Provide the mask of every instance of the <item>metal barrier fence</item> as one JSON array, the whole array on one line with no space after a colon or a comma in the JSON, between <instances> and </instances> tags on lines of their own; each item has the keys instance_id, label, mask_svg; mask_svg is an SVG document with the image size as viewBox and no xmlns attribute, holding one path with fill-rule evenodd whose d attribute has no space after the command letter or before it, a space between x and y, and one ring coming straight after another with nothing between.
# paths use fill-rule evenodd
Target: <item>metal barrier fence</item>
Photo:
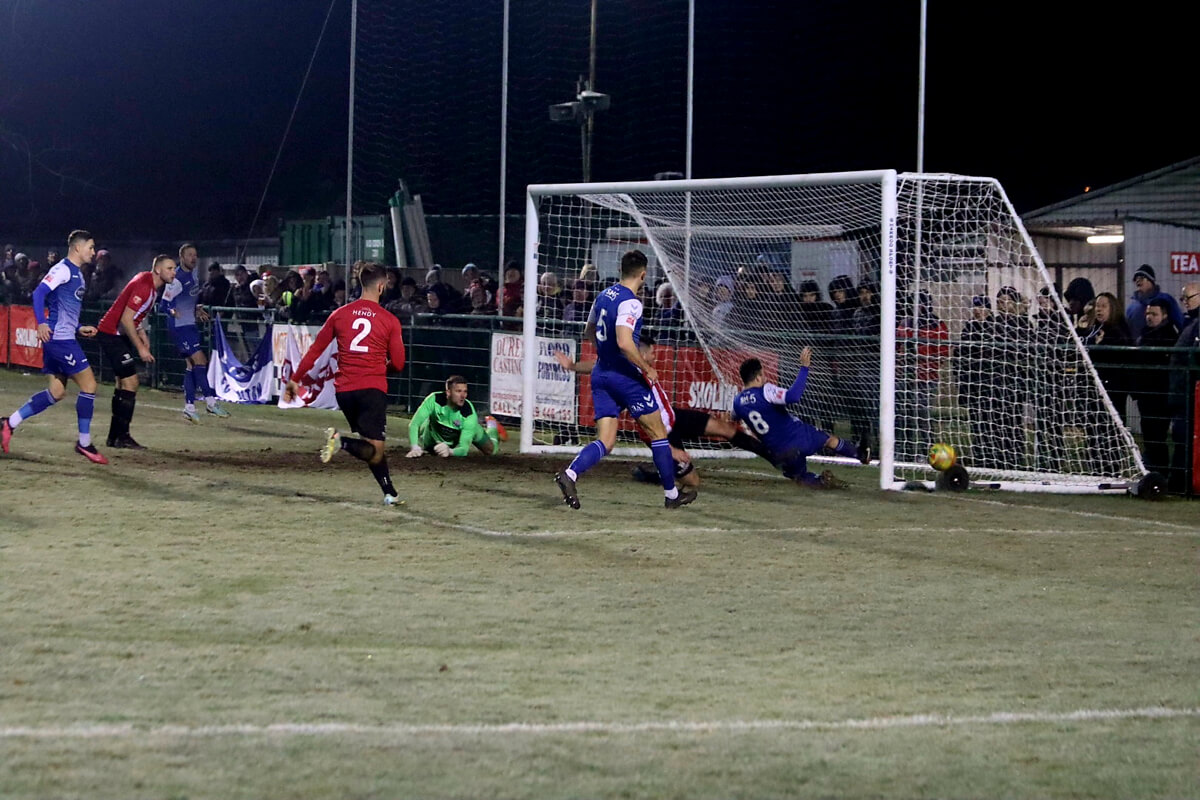
<instances>
[{"instance_id":1,"label":"metal barrier fence","mask_svg":"<svg viewBox=\"0 0 1200 800\"><path fill-rule=\"evenodd\" d=\"M1197 477L1195 435L1200 397L1200 349L1096 346L1088 349L1121 417L1134 434L1147 468L1167 475L1172 493L1194 496ZM491 340L494 332L521 333L522 319L496 316L420 314L402 327L409 362L401 374L389 376L389 398L396 410L412 412L429 393L441 390L448 375L461 374L473 388L473 395L482 401L490 385ZM144 384L171 391L181 391L186 364L168 335L165 317L156 311L150 329L151 351L156 361L142 366ZM233 350L245 361L276 321L273 310L218 308ZM584 324L539 319L538 335L580 338ZM112 384L113 376L94 339L79 340L100 381ZM794 349L786 335L763 334L773 342L767 347L780 355L781 373L793 368ZM693 335L685 326L658 331L660 341L678 345L696 344ZM956 402L952 390L938 393L947 400L936 413L958 417L969 413ZM96 324L108 306L92 305L83 308L82 324ZM211 352L211 324L200 324L202 345L206 353ZM12 347L5 347L1 361L13 365ZM941 380L951 386L955 379L948 367ZM1039 400L1029 397L1029 407L1036 416ZM6 330L3 337L11 344L12 330ZM844 346L846 337L830 337ZM323 320L309 320L308 325L320 325Z\"/></svg>"}]
</instances>

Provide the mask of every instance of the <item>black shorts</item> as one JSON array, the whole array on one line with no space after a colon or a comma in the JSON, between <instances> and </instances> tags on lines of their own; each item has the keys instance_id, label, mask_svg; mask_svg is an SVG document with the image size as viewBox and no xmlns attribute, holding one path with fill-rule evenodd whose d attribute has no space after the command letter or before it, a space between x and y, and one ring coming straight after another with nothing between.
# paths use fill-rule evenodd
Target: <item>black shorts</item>
<instances>
[{"instance_id":1,"label":"black shorts","mask_svg":"<svg viewBox=\"0 0 1200 800\"><path fill-rule=\"evenodd\" d=\"M96 337L106 360L117 378L122 379L137 375L139 358L137 354L137 350L125 334L121 333L116 335L99 332Z\"/></svg>"},{"instance_id":2,"label":"black shorts","mask_svg":"<svg viewBox=\"0 0 1200 800\"><path fill-rule=\"evenodd\" d=\"M672 406L675 416L675 422L668 436L668 441L677 448L684 449L683 441L696 441L703 438L705 429L711 416L706 412L693 409L676 407Z\"/></svg>"},{"instance_id":3,"label":"black shorts","mask_svg":"<svg viewBox=\"0 0 1200 800\"><path fill-rule=\"evenodd\" d=\"M386 440L386 413L387 397L385 392L374 388L369 388L343 392L337 392L335 396L339 407L342 411L352 431L359 434L366 439L381 441Z\"/></svg>"}]
</instances>

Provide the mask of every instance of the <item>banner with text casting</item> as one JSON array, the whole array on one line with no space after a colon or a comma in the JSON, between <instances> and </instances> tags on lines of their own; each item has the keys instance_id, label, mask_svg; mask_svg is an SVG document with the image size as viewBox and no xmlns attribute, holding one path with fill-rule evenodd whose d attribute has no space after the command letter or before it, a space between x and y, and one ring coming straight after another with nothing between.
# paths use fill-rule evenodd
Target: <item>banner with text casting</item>
<instances>
[{"instance_id":1,"label":"banner with text casting","mask_svg":"<svg viewBox=\"0 0 1200 800\"><path fill-rule=\"evenodd\" d=\"M7 329L9 340L9 358L11 364L39 368L43 367L43 356L40 342L37 338L37 323L31 306L14 306L9 307Z\"/></svg>"},{"instance_id":2,"label":"banner with text casting","mask_svg":"<svg viewBox=\"0 0 1200 800\"><path fill-rule=\"evenodd\" d=\"M573 423L575 418L576 374L563 369L555 359L554 354L559 351L575 359L576 343L573 339L537 337L537 374L536 378L534 419ZM522 408L524 348L522 336L517 334L493 333L491 341L490 381L490 409L492 414L515 417L521 416Z\"/></svg>"},{"instance_id":3,"label":"banner with text casting","mask_svg":"<svg viewBox=\"0 0 1200 800\"><path fill-rule=\"evenodd\" d=\"M309 373L309 381L302 388L304 393L291 402L285 402L281 390L278 403L279 408L296 408L309 407L338 410L333 376L337 373L337 342L335 338L317 359ZM275 330L283 328L285 357L279 369L280 383L284 384L292 378L295 369L301 362L319 328L303 328L289 324L273 326L273 342Z\"/></svg>"},{"instance_id":4,"label":"banner with text casting","mask_svg":"<svg viewBox=\"0 0 1200 800\"><path fill-rule=\"evenodd\" d=\"M220 316L214 318L212 329L212 351L209 362L208 378L215 393L221 400L238 403L265 403L270 402L274 379L274 367L272 360L271 341L265 338L260 341L256 351L249 362L244 364L237 359L228 344Z\"/></svg>"}]
</instances>

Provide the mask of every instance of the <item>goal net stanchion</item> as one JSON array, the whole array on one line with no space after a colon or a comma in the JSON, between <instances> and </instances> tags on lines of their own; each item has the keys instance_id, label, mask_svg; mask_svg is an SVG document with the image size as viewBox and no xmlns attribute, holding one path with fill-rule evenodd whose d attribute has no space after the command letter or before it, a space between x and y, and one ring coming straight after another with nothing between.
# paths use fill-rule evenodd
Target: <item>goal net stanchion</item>
<instances>
[{"instance_id":1,"label":"goal net stanchion","mask_svg":"<svg viewBox=\"0 0 1200 800\"><path fill-rule=\"evenodd\" d=\"M594 424L584 375L565 394L552 351L570 349L578 358L590 354L589 346L579 342L579 327L557 321L560 305L538 288L539 277L551 273L568 285L587 263L595 266L601 288L619 277L619 255L635 246L649 257L646 319L651 325L664 314L649 300L658 281L668 280L685 312L686 324L659 346L655 365L674 404L727 413L739 385L739 363L750 355L761 359L771 380L786 387L795 378L804 346L814 352L805 396L792 413L840 437L869 442L878 457L881 488L894 489L935 479L925 457L934 441L953 445L976 486L1043 491L1122 491L1145 474L1135 442L1112 404L1038 254L1001 188L994 179L875 171L746 178L530 186L527 193L522 451L573 453ZM696 455L734 455L726 444L697 447ZM645 453L631 434L617 452Z\"/></svg>"}]
</instances>

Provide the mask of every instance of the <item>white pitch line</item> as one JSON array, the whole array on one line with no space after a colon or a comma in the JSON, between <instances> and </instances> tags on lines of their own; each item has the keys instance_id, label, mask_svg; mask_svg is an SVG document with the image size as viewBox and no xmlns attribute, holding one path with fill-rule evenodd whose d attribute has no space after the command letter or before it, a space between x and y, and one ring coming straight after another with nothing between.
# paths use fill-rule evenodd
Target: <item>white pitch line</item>
<instances>
[{"instance_id":1,"label":"white pitch line","mask_svg":"<svg viewBox=\"0 0 1200 800\"><path fill-rule=\"evenodd\" d=\"M360 735L377 736L458 735L474 736L583 734L696 733L722 732L880 730L929 727L954 727L976 725L1050 724L1072 722L1102 722L1114 720L1200 718L1200 708L1173 708L1156 706L1131 709L1087 709L1064 712L996 712L989 714L958 716L930 714L838 720L775 720L649 721L627 722L582 721L555 723L499 723L433 724L279 723L264 725L244 724L140 727L132 724L78 725L55 727L12 726L0 728L0 739L136 739L247 736L267 736L271 737Z\"/></svg>"},{"instance_id":2,"label":"white pitch line","mask_svg":"<svg viewBox=\"0 0 1200 800\"><path fill-rule=\"evenodd\" d=\"M950 499L958 501L1001 506L1007 508L1016 508L1041 512L1054 515L1061 514L1070 514L1083 517L1114 521L1127 522L1137 526L1152 525L1180 530L1190 535L1200 535L1200 525L1187 525L1157 520L1148 515L1144 517L1131 517L1061 508L1053 508L1013 503L976 497L968 497L951 495Z\"/></svg>"},{"instance_id":3,"label":"white pitch line","mask_svg":"<svg viewBox=\"0 0 1200 800\"><path fill-rule=\"evenodd\" d=\"M427 525L461 531L487 537L544 539L590 535L604 536L623 535L696 535L713 534L736 535L773 534L836 534L842 532L841 528L830 525L815 527L736 527L732 528L712 527L651 527L548 529L528 531L498 530L425 516L402 509L378 506L379 512ZM1047 529L977 528L933 528L926 526L878 528L872 531L854 530L855 534L891 535L895 534L952 535L970 534L1026 536L1078 536L1117 535L1122 537L1155 536L1173 537L1181 534L1171 531L1112 531ZM344 507L361 511L362 504L343 502ZM1200 532L1189 531L1187 535L1200 535Z\"/></svg>"}]
</instances>

